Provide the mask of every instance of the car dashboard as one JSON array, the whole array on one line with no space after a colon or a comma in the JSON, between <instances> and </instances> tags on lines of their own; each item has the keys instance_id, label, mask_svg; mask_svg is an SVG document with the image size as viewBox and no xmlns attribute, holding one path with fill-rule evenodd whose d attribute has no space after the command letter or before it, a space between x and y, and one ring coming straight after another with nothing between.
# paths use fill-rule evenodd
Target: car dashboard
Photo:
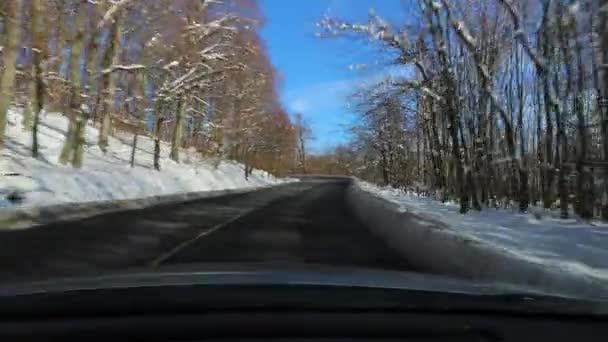
<instances>
[{"instance_id":1,"label":"car dashboard","mask_svg":"<svg viewBox=\"0 0 608 342\"><path fill-rule=\"evenodd\" d=\"M142 339L165 340L251 340L324 341L329 340L418 341L570 341L575 338L582 341L606 341L608 336L606 306L603 302L500 290L485 286L460 284L452 280L420 275L402 275L388 276L384 273L341 273L254 271L235 272L172 272L147 274L133 274L38 283L0 288L0 340L20 340L76 339L81 340Z\"/></svg>"}]
</instances>

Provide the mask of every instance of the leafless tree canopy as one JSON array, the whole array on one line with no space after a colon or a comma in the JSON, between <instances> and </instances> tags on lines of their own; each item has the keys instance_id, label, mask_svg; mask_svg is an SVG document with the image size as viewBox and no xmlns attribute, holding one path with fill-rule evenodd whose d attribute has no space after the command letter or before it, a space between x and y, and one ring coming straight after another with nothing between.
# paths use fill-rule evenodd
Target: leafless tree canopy
<instances>
[{"instance_id":1,"label":"leafless tree canopy","mask_svg":"<svg viewBox=\"0 0 608 342\"><path fill-rule=\"evenodd\" d=\"M524 212L532 204L560 207L563 218L574 212L583 218L608 217L608 0L404 0L410 21L390 26L380 14L372 12L361 24L330 17L322 18L318 24L318 36L360 38L384 48L412 77L393 77L356 91L350 99L360 118L352 130L352 142L320 157L308 154L305 146L309 129L300 116L292 124L277 100L277 78L258 34L263 19L254 0L48 0L12 0L1 2L0 143L4 142L9 106L16 103L24 106L23 125L32 132L32 155L39 156L37 133L41 110L64 112L70 122L59 162L79 168L83 163L84 134L87 124L99 127L98 148L108 151L108 136L122 130L155 138L154 166L160 170L160 141L171 143L171 158L180 163L180 148L191 147L208 157L229 158L245 163L245 178L255 166L283 175L291 171L351 174L388 185L413 188L442 200L457 199L462 211L500 205L514 205Z\"/></svg>"},{"instance_id":2,"label":"leafless tree canopy","mask_svg":"<svg viewBox=\"0 0 608 342\"><path fill-rule=\"evenodd\" d=\"M180 162L179 148L195 148L206 157L235 159L247 164L246 177L253 167L263 168L278 174L285 174L295 167L296 136L294 128L278 101L276 76L258 34L263 21L255 0L65 0L11 0L1 2L2 30L2 71L0 77L0 143L5 139L6 115L11 103L24 105L24 126L32 131L32 155L39 155L38 128L41 110L63 112L69 119L69 127L60 157L61 163L79 167L83 164L84 134L87 125L96 125L99 130L98 146L105 152L109 151L108 137L118 131L128 131L136 135L148 135L156 140L155 167L160 169L159 146L162 140L172 143L171 158ZM135 152L137 139L132 143Z\"/></svg>"},{"instance_id":3,"label":"leafless tree canopy","mask_svg":"<svg viewBox=\"0 0 608 342\"><path fill-rule=\"evenodd\" d=\"M571 211L584 218L598 216L608 219L608 10L608 2L604 0L419 0L402 2L414 21L398 27L387 24L380 13L372 13L365 23L346 22L334 17L323 18L318 24L320 37L357 37L366 39L399 56L396 63L410 70L413 77L405 79L393 78L358 91L353 100L361 119L354 128L353 145L340 147L316 162L319 168L331 170L337 160L349 158L348 169L337 169L332 171L352 174L389 185L412 188L443 200L456 199L460 202L461 212L491 206L516 204L521 211L526 211L530 203L561 208L562 217L567 217Z\"/></svg>"}]
</instances>

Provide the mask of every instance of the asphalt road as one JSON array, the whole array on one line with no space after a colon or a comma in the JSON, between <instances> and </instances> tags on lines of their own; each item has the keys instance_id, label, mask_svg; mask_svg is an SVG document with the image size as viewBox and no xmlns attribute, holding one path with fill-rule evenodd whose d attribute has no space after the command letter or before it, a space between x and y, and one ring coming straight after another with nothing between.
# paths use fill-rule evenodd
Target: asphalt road
<instances>
[{"instance_id":1,"label":"asphalt road","mask_svg":"<svg viewBox=\"0 0 608 342\"><path fill-rule=\"evenodd\" d=\"M386 243L358 222L345 203L345 191L348 185L347 179L303 181L248 193L185 202L101 215L76 221L51 224L23 230L0 231L0 281L31 279L45 279L61 276L83 275L139 267L155 267L170 264L217 262L284 262L325 264L335 266L350 266L405 270L411 269Z\"/></svg>"}]
</instances>

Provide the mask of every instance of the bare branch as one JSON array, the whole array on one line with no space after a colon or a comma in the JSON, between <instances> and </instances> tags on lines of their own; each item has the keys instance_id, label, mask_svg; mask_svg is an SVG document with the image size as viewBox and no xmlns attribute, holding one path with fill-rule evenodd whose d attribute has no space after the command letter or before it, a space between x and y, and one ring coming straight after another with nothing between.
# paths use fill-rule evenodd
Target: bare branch
<instances>
[{"instance_id":1,"label":"bare branch","mask_svg":"<svg viewBox=\"0 0 608 342\"><path fill-rule=\"evenodd\" d=\"M118 70L121 71L136 71L146 69L146 66L141 64L134 64L130 65L113 65L101 71L102 74L106 74L111 73Z\"/></svg>"}]
</instances>

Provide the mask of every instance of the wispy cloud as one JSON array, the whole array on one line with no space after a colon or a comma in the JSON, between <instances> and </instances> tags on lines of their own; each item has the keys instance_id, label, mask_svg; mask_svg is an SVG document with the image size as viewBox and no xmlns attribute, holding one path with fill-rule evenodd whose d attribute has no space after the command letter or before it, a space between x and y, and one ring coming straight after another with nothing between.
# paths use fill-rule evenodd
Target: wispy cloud
<instances>
[{"instance_id":1,"label":"wispy cloud","mask_svg":"<svg viewBox=\"0 0 608 342\"><path fill-rule=\"evenodd\" d=\"M373 73L368 73L354 78L321 82L304 87L290 90L283 97L283 102L291 114L300 113L306 118L311 125L315 139L310 143L313 151L320 152L330 147L346 141L348 136L347 127L351 126L355 118L348 105L348 98L357 88L380 82L387 76L402 77L410 76L412 71L402 68L389 68Z\"/></svg>"},{"instance_id":2,"label":"wispy cloud","mask_svg":"<svg viewBox=\"0 0 608 342\"><path fill-rule=\"evenodd\" d=\"M303 97L297 97L291 101L288 105L290 111L296 113L303 113L307 112L309 108L309 104L305 98Z\"/></svg>"},{"instance_id":3,"label":"wispy cloud","mask_svg":"<svg viewBox=\"0 0 608 342\"><path fill-rule=\"evenodd\" d=\"M343 109L347 107L347 99L357 88L368 85L380 82L387 76L400 77L407 77L412 74L410 68L396 67L391 67L378 72L365 74L361 76L347 79L337 80L322 82L305 87L291 90L285 94L284 99L288 111L301 113L305 115L315 116L317 112L323 112L330 110Z\"/></svg>"},{"instance_id":4,"label":"wispy cloud","mask_svg":"<svg viewBox=\"0 0 608 342\"><path fill-rule=\"evenodd\" d=\"M287 109L292 112L300 112L304 114L312 114L315 112L330 109L335 109L341 107L348 96L355 87L358 82L357 80L337 80L335 81L323 82L311 85L306 87L293 90L286 93L285 98Z\"/></svg>"}]
</instances>

